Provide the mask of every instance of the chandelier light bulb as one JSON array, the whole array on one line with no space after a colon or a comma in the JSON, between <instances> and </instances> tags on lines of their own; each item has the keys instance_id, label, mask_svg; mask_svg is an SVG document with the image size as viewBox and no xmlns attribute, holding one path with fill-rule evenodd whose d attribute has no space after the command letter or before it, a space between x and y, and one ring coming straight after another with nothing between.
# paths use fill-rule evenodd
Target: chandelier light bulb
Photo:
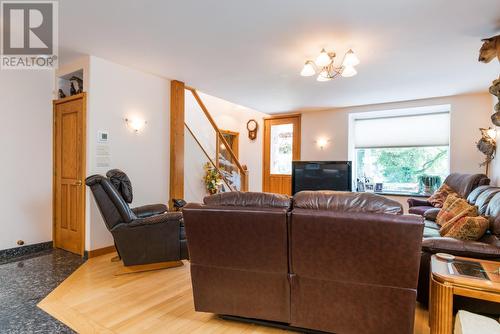
<instances>
[{"instance_id":1,"label":"chandelier light bulb","mask_svg":"<svg viewBox=\"0 0 500 334\"><path fill-rule=\"evenodd\" d=\"M343 68L341 75L344 77L351 77L357 74L357 73L356 69L352 66L347 66Z\"/></svg>"},{"instance_id":2,"label":"chandelier light bulb","mask_svg":"<svg viewBox=\"0 0 500 334\"><path fill-rule=\"evenodd\" d=\"M331 62L332 61L330 57L324 48L323 48L320 53L318 57L316 58L315 62L318 67L323 67L328 66Z\"/></svg>"},{"instance_id":3,"label":"chandelier light bulb","mask_svg":"<svg viewBox=\"0 0 500 334\"><path fill-rule=\"evenodd\" d=\"M493 128L489 128L487 131L488 136L492 139L495 140L496 138L497 133L496 129Z\"/></svg>"},{"instance_id":4,"label":"chandelier light bulb","mask_svg":"<svg viewBox=\"0 0 500 334\"><path fill-rule=\"evenodd\" d=\"M358 58L352 49L350 49L346 54L344 58L343 65L345 67L352 67L358 65L360 62Z\"/></svg>"},{"instance_id":5,"label":"chandelier light bulb","mask_svg":"<svg viewBox=\"0 0 500 334\"><path fill-rule=\"evenodd\" d=\"M300 74L302 76L306 76L304 77L311 76L315 75L315 70L311 61L306 61L302 70Z\"/></svg>"}]
</instances>

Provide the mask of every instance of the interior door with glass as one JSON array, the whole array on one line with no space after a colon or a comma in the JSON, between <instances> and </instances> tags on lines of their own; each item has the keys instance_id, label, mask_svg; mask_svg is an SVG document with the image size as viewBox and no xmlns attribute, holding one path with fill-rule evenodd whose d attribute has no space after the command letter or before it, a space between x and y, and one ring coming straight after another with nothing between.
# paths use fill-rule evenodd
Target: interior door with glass
<instances>
[{"instance_id":1,"label":"interior door with glass","mask_svg":"<svg viewBox=\"0 0 500 334\"><path fill-rule=\"evenodd\" d=\"M267 192L291 195L292 187L291 177L292 171L292 160L300 160L300 123L301 119L300 115L292 115L294 116L278 117L269 118L264 120L264 141L263 174L263 191Z\"/></svg>"}]
</instances>

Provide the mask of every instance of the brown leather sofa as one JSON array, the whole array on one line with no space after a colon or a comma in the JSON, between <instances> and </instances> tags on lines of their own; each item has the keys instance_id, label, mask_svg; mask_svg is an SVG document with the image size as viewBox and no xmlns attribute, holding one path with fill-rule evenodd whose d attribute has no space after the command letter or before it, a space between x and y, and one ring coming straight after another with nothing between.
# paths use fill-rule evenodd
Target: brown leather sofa
<instances>
[{"instance_id":1,"label":"brown leather sofa","mask_svg":"<svg viewBox=\"0 0 500 334\"><path fill-rule=\"evenodd\" d=\"M402 215L403 209L399 203L374 194L333 192L299 192L293 199L293 205L287 196L262 193L226 193L204 198L204 204L188 204L183 211L191 263L191 270L195 308L198 311L276 322L293 327L340 333L412 333L423 226L423 218L413 215Z\"/></svg>"},{"instance_id":2,"label":"brown leather sofa","mask_svg":"<svg viewBox=\"0 0 500 334\"><path fill-rule=\"evenodd\" d=\"M430 258L434 253L443 252L458 256L495 260L500 261L500 187L488 186L479 186L470 193L467 198L468 203L478 206L478 213L488 217L490 222L490 228L483 237L477 241L466 241L450 238L440 237L439 231L439 227L432 219L431 215L426 214L428 219L425 220L424 237L422 244L422 253L419 278L418 293L418 300L426 305L428 301L429 283ZM493 309L487 306L485 302L480 305L469 308L465 308L478 312L482 312L500 314L500 307Z\"/></svg>"},{"instance_id":3,"label":"brown leather sofa","mask_svg":"<svg viewBox=\"0 0 500 334\"><path fill-rule=\"evenodd\" d=\"M486 175L482 174L470 174L456 173L452 173L445 179L444 183L449 186L463 198L467 198L472 190L480 186L489 185L490 179ZM434 209L434 206L426 200L413 198L409 198L408 201L409 209L409 213L416 214L423 216L426 211L430 209Z\"/></svg>"}]
</instances>

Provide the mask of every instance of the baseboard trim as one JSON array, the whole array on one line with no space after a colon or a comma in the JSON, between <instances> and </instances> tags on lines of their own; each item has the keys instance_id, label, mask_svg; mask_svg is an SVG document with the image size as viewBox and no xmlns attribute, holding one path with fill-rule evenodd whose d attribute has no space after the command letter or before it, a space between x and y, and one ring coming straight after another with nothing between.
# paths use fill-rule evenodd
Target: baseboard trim
<instances>
[{"instance_id":1,"label":"baseboard trim","mask_svg":"<svg viewBox=\"0 0 500 334\"><path fill-rule=\"evenodd\" d=\"M114 245L110 246L109 246L88 251L87 254L88 258L92 258L107 254L111 253L116 252L116 249Z\"/></svg>"},{"instance_id":2,"label":"baseboard trim","mask_svg":"<svg viewBox=\"0 0 500 334\"><path fill-rule=\"evenodd\" d=\"M0 250L0 264L6 263L14 261L19 258L26 256L43 251L48 250L53 248L53 241L43 242L39 243L22 246L13 248Z\"/></svg>"}]
</instances>

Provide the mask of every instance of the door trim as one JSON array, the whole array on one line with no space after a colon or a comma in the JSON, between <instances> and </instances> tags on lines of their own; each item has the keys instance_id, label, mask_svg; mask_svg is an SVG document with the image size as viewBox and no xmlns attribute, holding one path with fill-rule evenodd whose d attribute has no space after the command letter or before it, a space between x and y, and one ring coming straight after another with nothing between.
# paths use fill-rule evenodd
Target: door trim
<instances>
[{"instance_id":1,"label":"door trim","mask_svg":"<svg viewBox=\"0 0 500 334\"><path fill-rule=\"evenodd\" d=\"M262 159L262 191L265 191L266 175L266 135L269 124L267 121L286 119L290 119L297 118L297 145L294 145L294 154L297 158L292 160L300 160L301 152L301 118L302 114L298 113L293 113L291 114L283 114L267 117L264 118L263 140L262 139L263 144Z\"/></svg>"},{"instance_id":2,"label":"door trim","mask_svg":"<svg viewBox=\"0 0 500 334\"><path fill-rule=\"evenodd\" d=\"M82 93L78 94L61 99L53 100L53 121L52 126L53 138L52 153L53 157L52 190L52 238L53 247L55 247L56 239L56 191L57 187L56 183L57 179L56 176L57 170L57 157L56 153L57 149L57 130L55 126L56 124L56 106L65 103L82 98L82 125L81 166L80 166L82 173L82 195L80 199L82 220L81 237L82 242L81 243L80 255L84 257L85 249L86 221L86 186L84 181L87 172L86 167L86 162L87 124L87 96L86 91Z\"/></svg>"}]
</instances>

